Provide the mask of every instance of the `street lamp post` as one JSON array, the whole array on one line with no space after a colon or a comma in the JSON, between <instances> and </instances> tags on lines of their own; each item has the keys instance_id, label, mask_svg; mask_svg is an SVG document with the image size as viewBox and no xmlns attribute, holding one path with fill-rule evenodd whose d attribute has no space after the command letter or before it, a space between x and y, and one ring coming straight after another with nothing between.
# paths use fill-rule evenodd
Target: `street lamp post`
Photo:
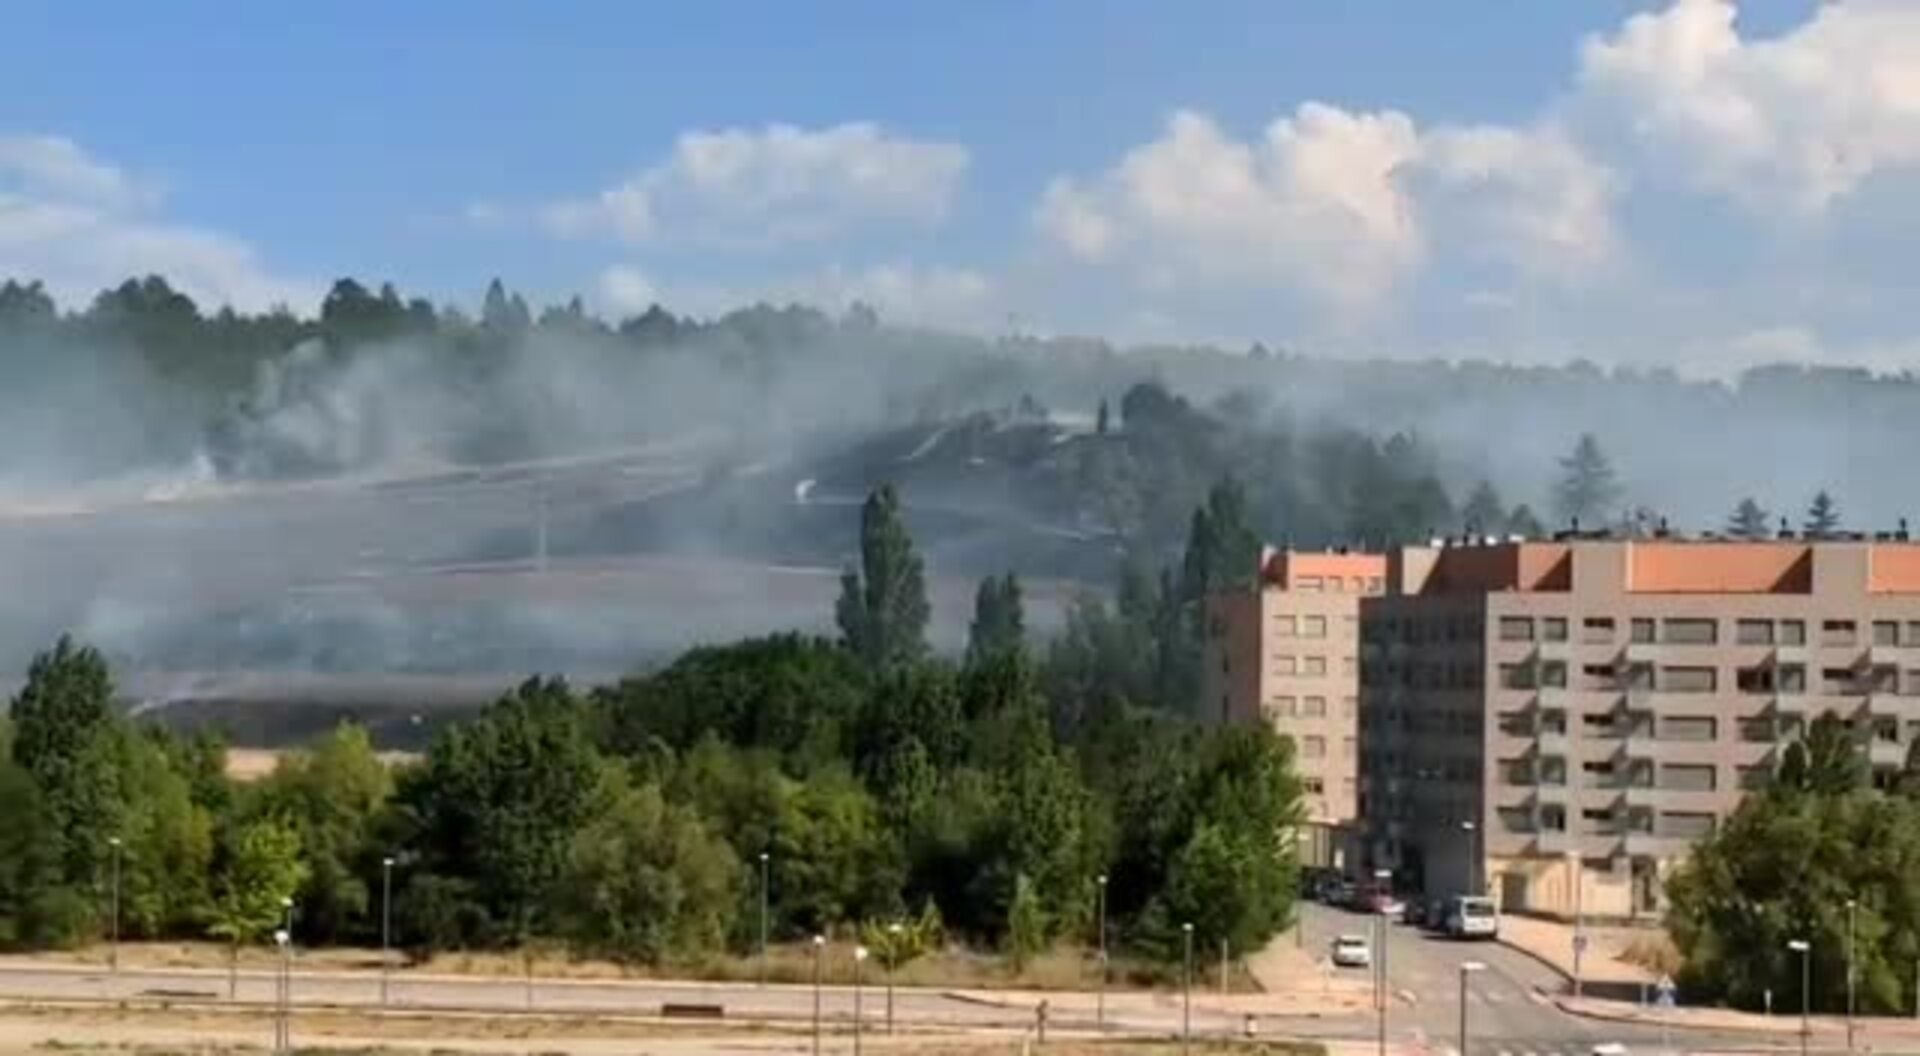
<instances>
[{"instance_id":1,"label":"street lamp post","mask_svg":"<svg viewBox=\"0 0 1920 1056\"><path fill-rule=\"evenodd\" d=\"M1388 964L1387 960L1390 925L1384 904L1376 914L1377 945L1377 961L1375 967L1375 999L1378 1019L1377 1036L1379 1056L1386 1056L1388 1024ZM1387 890L1392 878L1392 870L1381 868L1374 871L1377 888Z\"/></svg>"},{"instance_id":2,"label":"street lamp post","mask_svg":"<svg viewBox=\"0 0 1920 1056\"><path fill-rule=\"evenodd\" d=\"M888 926L889 941L885 966L886 974L886 1020L887 1032L890 1036L894 1031L894 975L901 952L900 946L903 935L903 927L898 921Z\"/></svg>"},{"instance_id":3,"label":"street lamp post","mask_svg":"<svg viewBox=\"0 0 1920 1056\"><path fill-rule=\"evenodd\" d=\"M854 1001L853 1005L854 1031L854 1056L860 1056L862 1045L863 1019L863 966L869 955L868 949L862 945L856 947L854 953Z\"/></svg>"},{"instance_id":4,"label":"street lamp post","mask_svg":"<svg viewBox=\"0 0 1920 1056\"><path fill-rule=\"evenodd\" d=\"M1848 917L1846 978L1847 994L1847 1008L1846 1027L1847 1049L1850 1054L1854 1049L1855 1033L1856 988L1855 944L1857 909L1857 900L1849 897L1846 902Z\"/></svg>"},{"instance_id":5,"label":"street lamp post","mask_svg":"<svg viewBox=\"0 0 1920 1056\"><path fill-rule=\"evenodd\" d=\"M763 851L759 853L760 875L760 948L759 985L763 988L767 985L769 953L769 898L770 860L768 852Z\"/></svg>"},{"instance_id":6,"label":"street lamp post","mask_svg":"<svg viewBox=\"0 0 1920 1056\"><path fill-rule=\"evenodd\" d=\"M286 1053L290 1047L288 1008L290 1001L290 979L291 935L289 929L276 930L274 938L281 955L275 995L275 1053Z\"/></svg>"},{"instance_id":7,"label":"street lamp post","mask_svg":"<svg viewBox=\"0 0 1920 1056\"><path fill-rule=\"evenodd\" d=\"M1104 1002L1108 971L1108 956L1106 915L1108 876L1103 873L1096 878L1097 896L1097 931L1098 971L1096 1005L1096 1032L1104 1032ZM1920 983L1916 990L1920 993Z\"/></svg>"},{"instance_id":8,"label":"street lamp post","mask_svg":"<svg viewBox=\"0 0 1920 1056\"><path fill-rule=\"evenodd\" d=\"M822 979L821 975L823 950L826 941L823 935L816 934L812 939L813 949L813 1053L817 1056L821 1052L822 1030Z\"/></svg>"},{"instance_id":9,"label":"street lamp post","mask_svg":"<svg viewBox=\"0 0 1920 1056\"><path fill-rule=\"evenodd\" d=\"M123 842L119 836L109 837L109 843L112 850L112 874L110 964L110 970L118 972L118 952L120 933L121 903L121 874Z\"/></svg>"},{"instance_id":10,"label":"street lamp post","mask_svg":"<svg viewBox=\"0 0 1920 1056\"><path fill-rule=\"evenodd\" d=\"M1469 1034L1468 1023L1468 978L1470 974L1485 969L1485 964L1475 961L1464 961L1459 966L1460 979L1458 1016L1459 1024L1459 1052L1464 1056L1470 1051L1468 1047Z\"/></svg>"},{"instance_id":11,"label":"street lamp post","mask_svg":"<svg viewBox=\"0 0 1920 1056\"><path fill-rule=\"evenodd\" d=\"M1479 875L1480 865L1478 826L1473 820L1464 820L1460 822L1461 829L1467 834L1468 846L1468 895L1479 896L1483 894Z\"/></svg>"},{"instance_id":12,"label":"street lamp post","mask_svg":"<svg viewBox=\"0 0 1920 1056\"><path fill-rule=\"evenodd\" d=\"M1810 943L1805 940L1791 940L1787 943L1789 950L1799 953L1802 964L1802 1005L1801 1050L1802 1056L1806 1056L1809 1047L1810 1029L1810 991L1811 987L1810 958Z\"/></svg>"},{"instance_id":13,"label":"street lamp post","mask_svg":"<svg viewBox=\"0 0 1920 1056\"><path fill-rule=\"evenodd\" d=\"M1194 928L1189 922L1182 925L1184 942L1182 1038L1182 1053L1187 1053L1190 1041L1191 1021L1191 993Z\"/></svg>"},{"instance_id":14,"label":"street lamp post","mask_svg":"<svg viewBox=\"0 0 1920 1056\"><path fill-rule=\"evenodd\" d=\"M391 942L391 890L392 872L396 859L389 855L382 858L381 958L380 1001L383 1007L389 1003L390 992Z\"/></svg>"}]
</instances>

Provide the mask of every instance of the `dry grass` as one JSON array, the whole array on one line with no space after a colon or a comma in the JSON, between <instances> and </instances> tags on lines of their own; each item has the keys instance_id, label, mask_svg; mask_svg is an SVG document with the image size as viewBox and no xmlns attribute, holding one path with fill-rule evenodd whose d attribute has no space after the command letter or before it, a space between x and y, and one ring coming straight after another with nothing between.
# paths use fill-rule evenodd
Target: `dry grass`
<instances>
[{"instance_id":1,"label":"dry grass","mask_svg":"<svg viewBox=\"0 0 1920 1056\"><path fill-rule=\"evenodd\" d=\"M953 946L900 967L894 977L898 985L949 989L1047 991L1085 991L1097 986L1096 968L1084 949L1062 945L1032 960L1018 972L1001 956ZM809 944L774 945L764 967L759 956L722 955L652 967L578 958L556 951L536 950L531 957L533 974L542 979L658 979L749 982L765 977L771 983L809 984L813 978L813 951ZM518 979L528 972L528 956L508 950L441 953L422 962L401 964L396 952L396 968L401 973ZM124 943L120 949L120 963L127 967L227 969L229 948L215 943ZM1178 968L1115 957L1107 986L1118 990L1177 986ZM379 951L355 948L319 948L298 951L297 965L304 970L376 970L380 963ZM854 978L853 943L836 941L828 945L820 963L823 981L848 985ZM39 960L105 965L108 958L104 945L72 951L53 951L30 955ZM276 953L264 946L242 947L238 964L244 970L268 970L279 965ZM1229 991L1249 994L1260 990L1240 961L1230 967ZM1195 966L1195 987L1218 991L1219 963L1200 961ZM885 978L878 964L869 960L862 977L876 984Z\"/></svg>"}]
</instances>

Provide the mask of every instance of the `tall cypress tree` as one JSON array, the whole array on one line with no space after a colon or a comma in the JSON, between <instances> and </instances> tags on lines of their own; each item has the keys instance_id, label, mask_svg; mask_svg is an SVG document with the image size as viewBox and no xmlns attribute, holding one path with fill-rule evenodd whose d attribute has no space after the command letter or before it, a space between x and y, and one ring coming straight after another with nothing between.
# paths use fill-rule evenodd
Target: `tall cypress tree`
<instances>
[{"instance_id":1,"label":"tall cypress tree","mask_svg":"<svg viewBox=\"0 0 1920 1056\"><path fill-rule=\"evenodd\" d=\"M897 493L891 485L883 485L870 495L863 506L860 533L861 564L858 570L850 568L843 573L841 594L836 606L836 617L846 645L869 666L876 669L920 658L927 651L926 632L930 617L923 564L902 521Z\"/></svg>"},{"instance_id":2,"label":"tall cypress tree","mask_svg":"<svg viewBox=\"0 0 1920 1056\"><path fill-rule=\"evenodd\" d=\"M970 627L967 663L969 667L974 667L994 657L1018 651L1024 646L1024 617L1021 587L1016 576L1010 571L999 577L988 577L982 580L977 588L973 621Z\"/></svg>"}]
</instances>

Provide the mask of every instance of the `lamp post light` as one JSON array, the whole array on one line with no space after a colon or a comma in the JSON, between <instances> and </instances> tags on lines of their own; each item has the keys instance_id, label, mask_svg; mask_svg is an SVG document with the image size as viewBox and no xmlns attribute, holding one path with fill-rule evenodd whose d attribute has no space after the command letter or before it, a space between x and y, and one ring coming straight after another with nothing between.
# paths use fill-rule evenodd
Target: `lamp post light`
<instances>
[{"instance_id":1,"label":"lamp post light","mask_svg":"<svg viewBox=\"0 0 1920 1056\"><path fill-rule=\"evenodd\" d=\"M118 969L118 953L120 934L121 902L121 881L123 841L119 836L112 836L108 841L112 851L112 882L109 969L115 973Z\"/></svg>"},{"instance_id":2,"label":"lamp post light","mask_svg":"<svg viewBox=\"0 0 1920 1056\"><path fill-rule=\"evenodd\" d=\"M1104 1033L1104 1003L1108 969L1107 920L1106 922L1108 877L1104 872L1096 878L1097 900L1097 962L1098 972L1096 1002L1096 1031Z\"/></svg>"},{"instance_id":3,"label":"lamp post light","mask_svg":"<svg viewBox=\"0 0 1920 1056\"><path fill-rule=\"evenodd\" d=\"M1800 955L1802 972L1802 1005L1801 1050L1802 1056L1806 1056L1809 1047L1810 1029L1810 991L1811 987L1810 958L1810 943L1805 940L1790 940L1787 945L1788 949Z\"/></svg>"},{"instance_id":4,"label":"lamp post light","mask_svg":"<svg viewBox=\"0 0 1920 1056\"><path fill-rule=\"evenodd\" d=\"M813 1053L817 1056L821 1052L822 1030L822 979L821 975L824 946L826 941L823 935L817 934L812 938L813 952Z\"/></svg>"},{"instance_id":5,"label":"lamp post light","mask_svg":"<svg viewBox=\"0 0 1920 1056\"><path fill-rule=\"evenodd\" d=\"M1857 900L1849 897L1846 902L1847 918L1846 984L1847 992L1846 1035L1847 1052L1854 1052L1856 1001L1856 976L1855 945L1857 910Z\"/></svg>"},{"instance_id":6,"label":"lamp post light","mask_svg":"<svg viewBox=\"0 0 1920 1056\"><path fill-rule=\"evenodd\" d=\"M862 1036L863 1020L862 997L863 966L868 956L868 950L863 944L854 949L854 988L853 999L854 1039L854 1055L860 1056L862 1045Z\"/></svg>"},{"instance_id":7,"label":"lamp post light","mask_svg":"<svg viewBox=\"0 0 1920 1056\"><path fill-rule=\"evenodd\" d=\"M1184 943L1183 981L1182 1046L1183 1054L1189 1051L1191 1024L1191 993L1194 929L1191 922L1182 924Z\"/></svg>"},{"instance_id":8,"label":"lamp post light","mask_svg":"<svg viewBox=\"0 0 1920 1056\"><path fill-rule=\"evenodd\" d=\"M1470 974L1484 970L1485 964L1475 961L1465 961L1460 964L1459 969L1460 977L1458 1017L1459 1021L1459 1052L1464 1055L1470 1051L1468 1047L1469 1032L1468 1025L1468 981Z\"/></svg>"},{"instance_id":9,"label":"lamp post light","mask_svg":"<svg viewBox=\"0 0 1920 1056\"><path fill-rule=\"evenodd\" d=\"M1375 998L1377 1013L1377 1039L1379 1056L1386 1056L1388 1004L1388 964L1387 960L1390 928L1387 911L1383 902L1376 914L1377 948L1375 971ZM1379 890L1388 892L1393 873L1390 869L1381 868L1374 871L1374 877Z\"/></svg>"},{"instance_id":10,"label":"lamp post light","mask_svg":"<svg viewBox=\"0 0 1920 1056\"><path fill-rule=\"evenodd\" d=\"M396 859L390 855L382 858L381 952L380 1001L383 1007L389 1003L390 993L391 945L391 897L392 873Z\"/></svg>"},{"instance_id":11,"label":"lamp post light","mask_svg":"<svg viewBox=\"0 0 1920 1056\"><path fill-rule=\"evenodd\" d=\"M760 874L760 914L759 931L760 947L759 984L762 988L766 987L768 976L769 948L770 860L768 852L763 851L759 853Z\"/></svg>"},{"instance_id":12,"label":"lamp post light","mask_svg":"<svg viewBox=\"0 0 1920 1056\"><path fill-rule=\"evenodd\" d=\"M890 1036L894 1031L894 975L901 953L901 943L903 939L903 927L898 921L888 925L889 940L885 967L886 973L886 1029Z\"/></svg>"},{"instance_id":13,"label":"lamp post light","mask_svg":"<svg viewBox=\"0 0 1920 1056\"><path fill-rule=\"evenodd\" d=\"M1477 824L1472 820L1462 820L1459 827L1467 834L1468 846L1468 894L1475 896L1482 895L1480 876L1479 834Z\"/></svg>"}]
</instances>

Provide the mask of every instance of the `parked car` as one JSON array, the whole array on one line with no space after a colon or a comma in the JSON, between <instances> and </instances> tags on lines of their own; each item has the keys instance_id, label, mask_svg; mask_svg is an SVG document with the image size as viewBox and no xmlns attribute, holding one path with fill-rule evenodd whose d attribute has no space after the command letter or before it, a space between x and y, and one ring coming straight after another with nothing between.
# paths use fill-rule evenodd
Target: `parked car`
<instances>
[{"instance_id":1,"label":"parked car","mask_svg":"<svg viewBox=\"0 0 1920 1056\"><path fill-rule=\"evenodd\" d=\"M1326 900L1328 904L1343 907L1351 907L1356 893L1356 886L1352 881L1342 878L1337 878L1330 883Z\"/></svg>"},{"instance_id":2,"label":"parked car","mask_svg":"<svg viewBox=\"0 0 1920 1056\"><path fill-rule=\"evenodd\" d=\"M1406 900L1402 909L1401 919L1404 924L1415 926L1421 926L1426 924L1429 912L1429 900L1419 895L1413 895Z\"/></svg>"},{"instance_id":3,"label":"parked car","mask_svg":"<svg viewBox=\"0 0 1920 1056\"><path fill-rule=\"evenodd\" d=\"M1342 935L1333 940L1331 958L1334 965L1341 967L1369 967L1371 963L1370 947L1366 938L1358 935Z\"/></svg>"},{"instance_id":4,"label":"parked car","mask_svg":"<svg viewBox=\"0 0 1920 1056\"><path fill-rule=\"evenodd\" d=\"M1497 910L1491 898L1477 896L1454 896L1448 903L1445 919L1444 929L1450 937L1462 939L1494 939L1498 932L1498 919Z\"/></svg>"}]
</instances>

